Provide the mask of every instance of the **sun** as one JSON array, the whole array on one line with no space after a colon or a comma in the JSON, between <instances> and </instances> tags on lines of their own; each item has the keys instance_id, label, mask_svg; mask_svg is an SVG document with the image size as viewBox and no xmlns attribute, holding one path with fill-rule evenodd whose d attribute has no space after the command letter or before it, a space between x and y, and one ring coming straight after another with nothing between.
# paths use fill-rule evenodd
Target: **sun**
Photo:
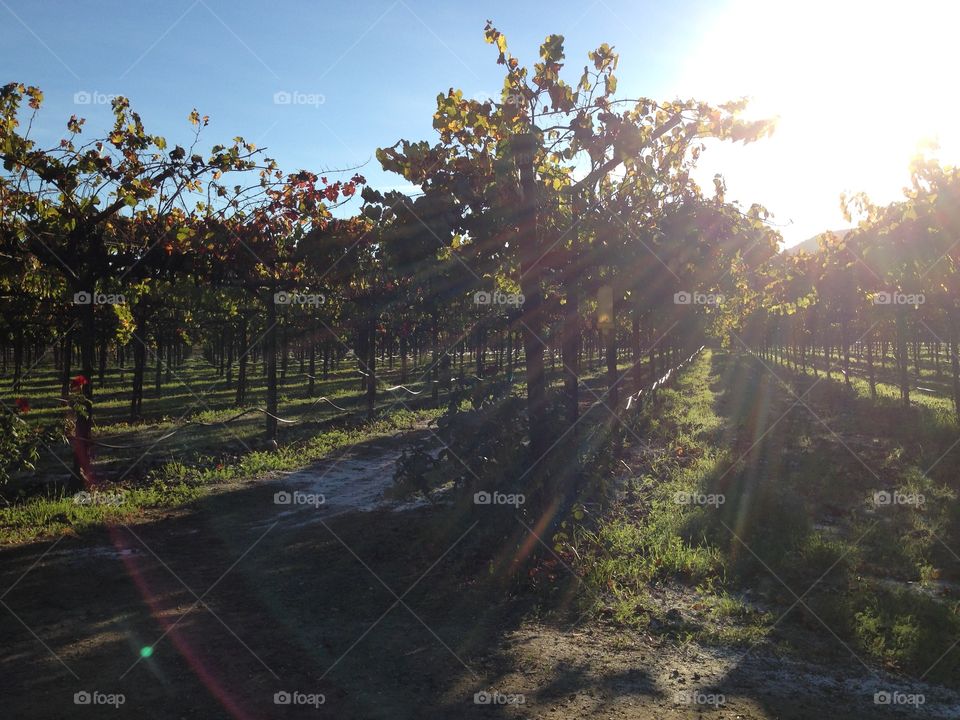
<instances>
[{"instance_id":1,"label":"sun","mask_svg":"<svg viewBox=\"0 0 960 720\"><path fill-rule=\"evenodd\" d=\"M763 202L782 219L792 218L801 237L840 221L838 197L841 192L865 191L878 201L892 201L909 181L909 161L919 150L937 146L936 155L950 164L960 161L960 96L952 86L952 70L956 67L954 34L960 20L960 5L940 2L845 2L770 3L753 0L734 0L703 26L697 48L683 71L677 92L714 101L750 95L750 115L778 118L775 136L752 147L712 147L705 157L703 173L722 170L734 195Z\"/></svg>"}]
</instances>

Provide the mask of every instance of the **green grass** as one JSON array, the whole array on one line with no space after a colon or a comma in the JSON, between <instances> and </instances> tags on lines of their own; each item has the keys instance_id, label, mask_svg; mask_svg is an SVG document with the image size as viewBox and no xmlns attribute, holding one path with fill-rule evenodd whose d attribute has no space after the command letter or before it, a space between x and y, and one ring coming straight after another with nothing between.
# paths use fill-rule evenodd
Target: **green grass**
<instances>
[{"instance_id":1,"label":"green grass","mask_svg":"<svg viewBox=\"0 0 960 720\"><path fill-rule=\"evenodd\" d=\"M583 564L584 576L595 597L602 595L610 599L614 617L625 624L643 627L668 627L681 638L740 643L749 642L762 634L765 618L722 589L728 562L721 548L706 541L700 530L713 507L678 503L678 494L709 495L709 481L730 455L720 442L724 420L715 412L711 373L711 353L707 350L682 372L675 386L662 391L654 404L645 410L634 430L656 450L626 486L627 498L593 530L581 528L573 535L578 556L587 558ZM663 582L683 583L697 588L698 604L691 611L699 620L679 624L664 615L664 608L650 598L648 587ZM636 464L628 450L630 462Z\"/></svg>"},{"instance_id":2,"label":"green grass","mask_svg":"<svg viewBox=\"0 0 960 720\"><path fill-rule=\"evenodd\" d=\"M261 448L264 418L258 411L224 424L239 412L235 405L235 385L228 387L224 377L217 377L215 368L195 357L177 369L156 390L149 372L144 392L143 422L129 423L130 371L108 370L103 385L94 379L94 401L95 439L104 445L96 447L96 467L101 477L114 479L131 472L141 475L158 460L173 459L192 465L211 463L215 465ZM280 416L306 426L280 424L281 444L301 440L332 420L364 415L365 402L359 391L359 376L344 363L343 369L332 371L329 380L318 382L312 396L309 392L309 380L292 365L280 390ZM10 407L14 397L28 397L32 408L26 419L33 423L59 423L63 416L58 376L52 369L41 367L31 371L18 391L8 390L2 401ZM67 475L71 461L69 447L63 445L42 453L39 476ZM266 391L260 366L251 368L245 407L264 407ZM382 392L377 406L383 409L418 405L410 399ZM392 384L399 379L399 370L384 375L383 381ZM410 387L423 389L423 381L415 382L416 370L411 370ZM160 439L187 423L193 423L168 438ZM345 411L317 399L323 395Z\"/></svg>"},{"instance_id":3,"label":"green grass","mask_svg":"<svg viewBox=\"0 0 960 720\"><path fill-rule=\"evenodd\" d=\"M395 433L437 416L440 411L433 409L414 411L400 409L383 415L372 422L330 429L304 440L279 447L277 451L255 451L240 455L234 463L187 464L179 460L172 460L154 468L142 483L103 483L98 492L118 494L122 499L116 504L79 504L60 490L52 489L0 509L0 543L15 543L68 532L77 532L110 523L129 522L153 508L172 508L202 497L218 484L263 477L275 472L296 470L328 455L335 450Z\"/></svg>"},{"instance_id":4,"label":"green grass","mask_svg":"<svg viewBox=\"0 0 960 720\"><path fill-rule=\"evenodd\" d=\"M155 388L153 367L146 372L141 422L129 423L131 371L109 367L102 383L94 377L94 437L97 442L95 468L103 480L142 479L159 464L182 463L191 467L235 463L240 457L263 449L264 416L256 411L235 420L235 372L232 386L204 359L194 356L161 377L161 385ZM296 423L279 425L279 444L308 443L312 437L325 431L330 423L366 416L366 406L354 360L347 357L338 368L331 368L328 380L318 380L311 395L307 376L299 371L299 363L292 358L279 390L279 415ZM9 409L17 397L27 398L32 408L24 419L35 424L62 423L64 416L59 374L47 362L30 369L15 392L8 377L0 400ZM377 402L378 412L408 409L418 411L430 405L429 357L417 367L410 365L404 385L420 395L380 390ZM27 483L70 475L71 449L65 444L43 449L35 474L22 479ZM266 406L266 390L261 363L250 364L245 408ZM603 368L597 362L581 378L599 394L605 386ZM400 362L396 360L391 371L386 363L380 367L381 388L400 384ZM562 382L560 364L552 368L548 358L548 379L557 388ZM522 392L523 358L513 370L517 392ZM22 483L1 489L5 495L16 494ZM466 360L463 371L469 378L476 368ZM247 461L254 464L269 462L262 457ZM622 372L631 365L626 359L620 365ZM445 393L441 393L439 407L446 405ZM452 369L454 378L459 371L457 362Z\"/></svg>"},{"instance_id":5,"label":"green grass","mask_svg":"<svg viewBox=\"0 0 960 720\"><path fill-rule=\"evenodd\" d=\"M183 483L170 483L158 480L147 487L109 490L119 499L103 503L80 504L73 497L60 493L42 497L35 497L25 502L0 509L0 543L7 544L25 542L41 537L57 536L66 533L79 533L92 528L114 523L129 522L149 509L178 506L199 498L205 493L202 486Z\"/></svg>"},{"instance_id":6,"label":"green grass","mask_svg":"<svg viewBox=\"0 0 960 720\"><path fill-rule=\"evenodd\" d=\"M779 381L756 358L706 352L637 420L636 431L655 451L625 456L634 471L625 496L600 522L571 533L581 571L596 598L603 598L618 621L686 639L741 645L766 641L799 653L849 655L832 631L864 659L896 670L955 685L960 674L960 652L945 653L960 634L960 605L954 584L960 579L960 561L954 553L960 538L960 513L956 500L960 482L960 452L952 403L945 397L919 396L908 411L900 407L896 387L880 383L878 401L871 401L866 383L856 377L847 391L841 379L816 378L773 365ZM926 499L922 506L877 506L873 494L883 491ZM678 492L726 498L721 505L683 505L673 499ZM774 620L800 597L805 599L774 627ZM794 402L799 394L810 409ZM673 603L682 612L669 614Z\"/></svg>"},{"instance_id":7,"label":"green grass","mask_svg":"<svg viewBox=\"0 0 960 720\"><path fill-rule=\"evenodd\" d=\"M67 444L43 448L35 471L23 474L1 490L7 506L0 508L0 543L22 542L42 536L81 531L108 523L132 521L152 508L172 508L203 496L212 486L299 469L342 448L403 430L438 416L446 406L447 396L441 392L437 408L430 402L427 364L409 368L405 385L421 395L379 392L376 420L366 421L366 404L352 360L348 358L323 381L318 379L312 394L297 361L291 359L279 396L279 414L295 424L279 424L277 450L263 445L264 418L257 411L236 420L235 389L204 359L194 356L162 376L159 390L154 386L154 368L148 368L144 386L143 421L131 424L128 417L131 371L109 368L102 383L94 378L95 438L101 444L95 451L94 474L101 489L123 493L120 505L79 505L62 493L63 481L69 475L72 456ZM31 409L23 418L34 425L64 422L59 373L43 362L29 372L15 392L8 379L2 401L11 408L15 397L28 397ZM261 363L249 365L246 407L264 406L266 392ZM583 373L583 381L602 393L605 370L599 364ZM400 383L400 362L396 361L392 370L385 365L380 369L383 386ZM548 360L549 383L558 387L562 382L560 365L552 369ZM517 393L522 393L522 362L515 366L514 386ZM469 376L475 368L467 361L463 371ZM326 396L343 411L317 399Z\"/></svg>"}]
</instances>

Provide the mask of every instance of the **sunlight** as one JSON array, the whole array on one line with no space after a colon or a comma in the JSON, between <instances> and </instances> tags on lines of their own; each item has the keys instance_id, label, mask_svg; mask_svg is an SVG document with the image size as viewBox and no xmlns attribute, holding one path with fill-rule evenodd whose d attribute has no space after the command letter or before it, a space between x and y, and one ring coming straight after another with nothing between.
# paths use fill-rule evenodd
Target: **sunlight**
<instances>
[{"instance_id":1,"label":"sunlight","mask_svg":"<svg viewBox=\"0 0 960 720\"><path fill-rule=\"evenodd\" d=\"M960 107L960 99L944 82L946 68L954 67L952 35L960 18L959 6L932 2L911 3L821 2L788 5L736 0L714 19L684 72L680 95L692 94L718 100L746 95L752 97L750 115L780 117L775 137L753 147L713 147L703 163L706 178L722 166L734 197L757 196L783 221L803 217L812 199L832 194L835 209L839 192L865 191L880 202L892 199L909 180L908 162L917 151L937 141L941 160L954 163L960 153L960 135L954 119ZM794 231L785 231L788 240L797 240L841 222L839 211L829 216L808 215Z\"/></svg>"},{"instance_id":2,"label":"sunlight","mask_svg":"<svg viewBox=\"0 0 960 720\"><path fill-rule=\"evenodd\" d=\"M46 720L111 708L148 720L176 717L529 718L864 717L960 717L960 184L959 100L947 84L960 9L838 0L786 7L749 0L638 2L483 3L465 12L417 0L288 9L247 0L175 0L147 16L124 2L104 13L78 4L0 0L0 43L12 81L0 86L0 570L5 717ZM842 192L870 194L851 199L864 218L852 229L838 210Z\"/></svg>"}]
</instances>

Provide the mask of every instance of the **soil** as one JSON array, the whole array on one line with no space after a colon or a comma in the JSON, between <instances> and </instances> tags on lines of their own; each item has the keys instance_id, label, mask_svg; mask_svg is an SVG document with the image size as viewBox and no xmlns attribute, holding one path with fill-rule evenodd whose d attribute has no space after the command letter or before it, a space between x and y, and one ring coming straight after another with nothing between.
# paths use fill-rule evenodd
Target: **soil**
<instances>
[{"instance_id":1,"label":"soil","mask_svg":"<svg viewBox=\"0 0 960 720\"><path fill-rule=\"evenodd\" d=\"M813 662L786 656L774 646L734 649L679 642L673 635L638 632L569 612L540 613L542 604L498 581L499 570L511 561L491 562L482 519L464 519L443 504L386 502L383 497L401 446L398 438L373 441L295 474L228 485L186 508L149 515L141 523L0 549L2 717L51 720L88 717L182 719L253 718L741 718L748 720L783 718L960 718L960 698L940 688L911 686L874 668L864 668L837 642ZM874 692L925 693L924 705L875 705ZM690 588L652 588L682 614L693 601ZM75 704L75 693L90 692L96 703ZM290 493L291 503L276 504L275 493ZM831 644L821 635L811 647Z\"/></svg>"}]
</instances>

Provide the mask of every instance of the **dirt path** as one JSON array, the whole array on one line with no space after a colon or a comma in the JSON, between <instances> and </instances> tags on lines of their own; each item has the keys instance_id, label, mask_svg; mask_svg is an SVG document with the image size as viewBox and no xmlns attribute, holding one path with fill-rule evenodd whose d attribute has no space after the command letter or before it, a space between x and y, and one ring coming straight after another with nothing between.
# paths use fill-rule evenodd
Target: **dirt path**
<instances>
[{"instance_id":1,"label":"dirt path","mask_svg":"<svg viewBox=\"0 0 960 720\"><path fill-rule=\"evenodd\" d=\"M958 717L957 699L931 689L923 708L900 706L894 712L873 704L873 692L898 689L894 679L875 680L862 668L842 662L822 667L779 658L763 647L748 654L687 644L587 621L575 626L538 620L529 600L504 593L508 600L491 605L481 527L453 516L446 507L384 505L381 497L399 452L397 441L377 440L303 471L270 481L249 482L143 524L116 527L84 537L4 549L0 554L3 717L20 718L436 718L771 718ZM92 703L75 705L75 693L87 692ZM291 502L277 504L276 493L287 493Z\"/></svg>"}]
</instances>

